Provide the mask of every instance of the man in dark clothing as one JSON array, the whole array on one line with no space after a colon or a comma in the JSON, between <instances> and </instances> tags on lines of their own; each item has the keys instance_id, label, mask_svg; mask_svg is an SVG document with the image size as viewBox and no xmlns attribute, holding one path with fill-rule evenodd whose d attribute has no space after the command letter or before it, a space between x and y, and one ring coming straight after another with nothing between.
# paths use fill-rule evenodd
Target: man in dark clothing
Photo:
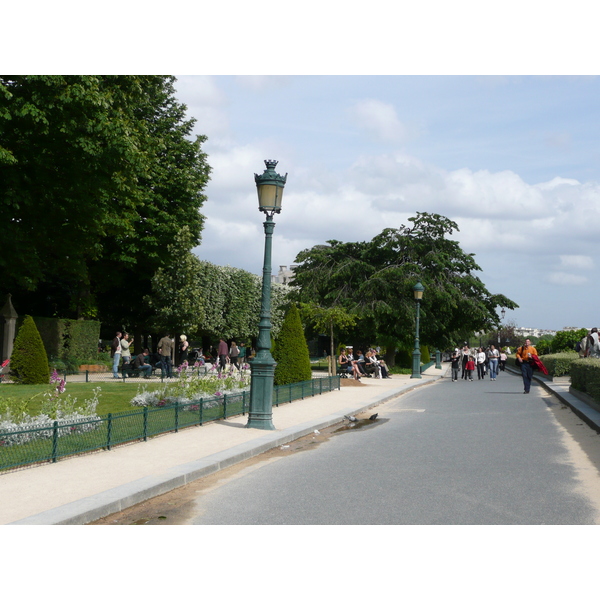
<instances>
[{"instance_id":1,"label":"man in dark clothing","mask_svg":"<svg viewBox=\"0 0 600 600\"><path fill-rule=\"evenodd\" d=\"M219 372L220 372L226 368L228 354L229 352L227 344L221 337L218 348Z\"/></svg>"},{"instance_id":2,"label":"man in dark clothing","mask_svg":"<svg viewBox=\"0 0 600 600\"><path fill-rule=\"evenodd\" d=\"M152 370L152 366L146 363L146 358L149 354L149 349L144 349L143 353L136 356L133 363L135 368L143 372L145 378L149 378L151 374Z\"/></svg>"},{"instance_id":3,"label":"man in dark clothing","mask_svg":"<svg viewBox=\"0 0 600 600\"><path fill-rule=\"evenodd\" d=\"M171 378L172 376L172 362L171 358L172 352L174 346L174 342L168 334L161 338L157 347L161 357L161 369L164 377Z\"/></svg>"}]
</instances>

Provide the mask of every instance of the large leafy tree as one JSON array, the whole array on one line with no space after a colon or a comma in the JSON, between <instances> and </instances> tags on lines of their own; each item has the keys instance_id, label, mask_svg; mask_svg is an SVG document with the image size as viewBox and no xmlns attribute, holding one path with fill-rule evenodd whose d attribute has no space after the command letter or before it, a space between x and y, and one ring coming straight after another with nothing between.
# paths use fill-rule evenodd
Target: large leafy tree
<instances>
[{"instance_id":1,"label":"large leafy tree","mask_svg":"<svg viewBox=\"0 0 600 600\"><path fill-rule=\"evenodd\" d=\"M412 288L419 280L426 287L421 307L420 339L424 345L443 347L452 343L467 332L487 329L500 323L495 309L502 307L512 309L518 307L513 301L500 294L491 294L474 272L481 271L472 254L465 253L456 241L448 237L458 229L457 224L440 214L418 213L409 219L410 225L394 229L386 229L370 241L345 243L335 240L303 251L296 257L295 280L297 299L304 302L312 302L325 307L339 306L360 316L357 327L357 335L393 348L397 346L410 347L414 334L415 307Z\"/></svg>"},{"instance_id":2,"label":"large leafy tree","mask_svg":"<svg viewBox=\"0 0 600 600\"><path fill-rule=\"evenodd\" d=\"M4 217L0 223L0 264L4 276L0 286L13 294L21 309L48 316L91 316L118 323L143 322L150 314L141 299L151 291L151 279L157 269L178 258L166 250L181 225L187 224L196 243L200 240L203 219L199 212L210 170L200 147L205 138L189 139L194 121L185 119L185 106L175 100L172 76L0 76L0 204Z\"/></svg>"}]
</instances>

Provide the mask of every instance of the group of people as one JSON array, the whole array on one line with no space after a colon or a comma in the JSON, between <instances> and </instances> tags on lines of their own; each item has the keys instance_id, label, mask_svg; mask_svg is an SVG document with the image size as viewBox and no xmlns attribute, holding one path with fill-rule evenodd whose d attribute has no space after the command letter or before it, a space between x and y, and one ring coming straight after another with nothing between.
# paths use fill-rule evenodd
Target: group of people
<instances>
[{"instance_id":1,"label":"group of people","mask_svg":"<svg viewBox=\"0 0 600 600\"><path fill-rule=\"evenodd\" d=\"M486 349L482 348L470 349L466 343L462 350L455 349L451 358L452 381L458 381L458 372L462 367L462 378L471 381L475 380L473 374L477 370L478 379L483 380L488 373L491 381L496 381L499 371L504 371L507 357L503 349L497 350L493 344ZM528 394L530 390L534 368L544 368L540 363L536 349L527 338L525 343L516 350L516 366L521 369L524 386L524 393Z\"/></svg>"},{"instance_id":2,"label":"group of people","mask_svg":"<svg viewBox=\"0 0 600 600\"><path fill-rule=\"evenodd\" d=\"M341 350L338 359L338 363L342 370L344 370L356 380L360 380L361 377L391 378L384 360L379 358L375 350L371 348L363 355L362 350L357 350L356 359L353 354L353 346L348 346Z\"/></svg>"},{"instance_id":3,"label":"group of people","mask_svg":"<svg viewBox=\"0 0 600 600\"><path fill-rule=\"evenodd\" d=\"M220 372L234 368L240 370L246 362L247 358L247 349L244 343L242 341L239 345L233 340L230 347L228 347L227 342L221 337L219 343L217 350L218 364L218 371Z\"/></svg>"},{"instance_id":4,"label":"group of people","mask_svg":"<svg viewBox=\"0 0 600 600\"><path fill-rule=\"evenodd\" d=\"M479 380L483 380L489 373L490 381L496 381L498 376L499 371L504 371L507 358L506 354L502 349L498 350L493 344L486 348L481 347L477 348L470 348L466 343L460 351L457 347L452 354L451 359L452 382L458 381L458 377L459 371L462 371L462 379L473 382L475 370Z\"/></svg>"},{"instance_id":5,"label":"group of people","mask_svg":"<svg viewBox=\"0 0 600 600\"><path fill-rule=\"evenodd\" d=\"M144 377L149 377L154 366L159 367L166 378L171 378L173 373L173 362L172 358L175 347L175 340L171 335L167 334L160 339L157 346L157 351L153 356L147 348L133 358L133 367L143 373ZM230 348L222 337L215 352L215 360L218 364L219 372L229 368L235 368L240 369L245 363L248 358L246 345L241 342L239 346L233 340ZM116 332L111 345L111 356L113 360L112 372L115 379L120 379L119 371L121 364L126 365L132 361L130 346L132 342L128 333ZM201 349L191 351L187 336L182 334L179 338L178 348L179 365L187 365L189 359L204 365L204 356Z\"/></svg>"}]
</instances>

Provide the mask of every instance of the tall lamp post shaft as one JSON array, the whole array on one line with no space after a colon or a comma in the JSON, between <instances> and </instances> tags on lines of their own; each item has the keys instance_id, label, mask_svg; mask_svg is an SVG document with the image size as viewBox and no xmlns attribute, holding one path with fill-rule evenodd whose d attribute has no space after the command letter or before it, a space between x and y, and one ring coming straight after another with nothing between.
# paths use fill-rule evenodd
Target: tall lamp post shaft
<instances>
[{"instance_id":1,"label":"tall lamp post shaft","mask_svg":"<svg viewBox=\"0 0 600 600\"><path fill-rule=\"evenodd\" d=\"M271 289L272 238L275 224L271 213L264 222L265 238L265 245L262 287L261 308L256 357L250 362L251 372L251 382L249 416L246 427L270 430L275 429L272 420L272 405L274 372L276 363L271 354L271 322L270 317Z\"/></svg>"},{"instance_id":2,"label":"tall lamp post shaft","mask_svg":"<svg viewBox=\"0 0 600 600\"><path fill-rule=\"evenodd\" d=\"M419 331L420 309L420 302L418 299L416 302L416 321L415 342L413 354L413 366L411 378L422 378L420 370L420 365L421 357L419 339Z\"/></svg>"}]
</instances>

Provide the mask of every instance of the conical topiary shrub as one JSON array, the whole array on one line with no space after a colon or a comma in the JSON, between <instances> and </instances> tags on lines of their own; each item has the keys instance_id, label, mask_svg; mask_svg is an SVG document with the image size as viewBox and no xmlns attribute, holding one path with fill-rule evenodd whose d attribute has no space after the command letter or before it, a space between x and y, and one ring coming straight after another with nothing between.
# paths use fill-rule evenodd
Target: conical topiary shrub
<instances>
[{"instance_id":1,"label":"conical topiary shrub","mask_svg":"<svg viewBox=\"0 0 600 600\"><path fill-rule=\"evenodd\" d=\"M13 349L10 360L10 368L11 374L17 383L26 384L48 384L50 376L47 355L39 332L32 317L27 315L19 329L15 340Z\"/></svg>"},{"instance_id":2,"label":"conical topiary shrub","mask_svg":"<svg viewBox=\"0 0 600 600\"><path fill-rule=\"evenodd\" d=\"M280 331L273 349L273 356L277 363L275 370L275 385L281 385L310 380L312 376L308 347L304 334L299 312L293 303L286 314Z\"/></svg>"}]
</instances>

